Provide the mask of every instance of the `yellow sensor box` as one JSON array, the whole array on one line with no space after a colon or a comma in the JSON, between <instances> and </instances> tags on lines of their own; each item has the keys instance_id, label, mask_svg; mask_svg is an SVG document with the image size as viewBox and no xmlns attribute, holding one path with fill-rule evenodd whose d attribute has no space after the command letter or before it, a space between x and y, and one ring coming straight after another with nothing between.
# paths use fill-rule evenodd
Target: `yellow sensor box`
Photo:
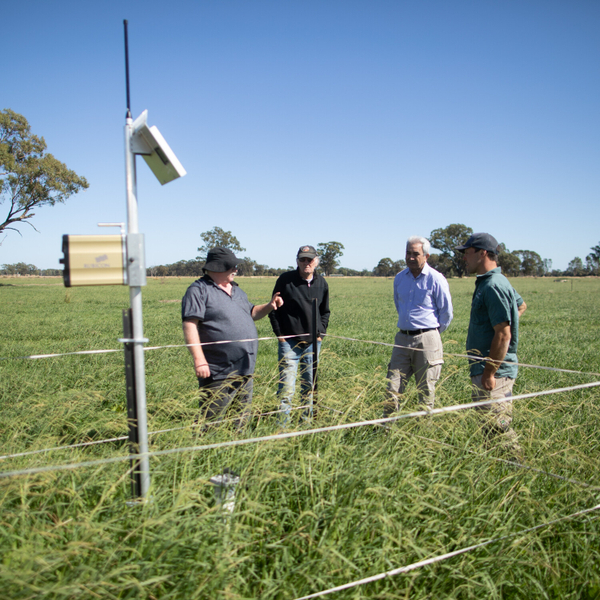
<instances>
[{"instance_id":1,"label":"yellow sensor box","mask_svg":"<svg viewBox=\"0 0 600 600\"><path fill-rule=\"evenodd\" d=\"M65 287L103 285L127 285L126 264L126 244L124 235L116 234L114 235L63 235L63 242L62 249L65 257L59 261L64 265L63 277Z\"/></svg>"}]
</instances>

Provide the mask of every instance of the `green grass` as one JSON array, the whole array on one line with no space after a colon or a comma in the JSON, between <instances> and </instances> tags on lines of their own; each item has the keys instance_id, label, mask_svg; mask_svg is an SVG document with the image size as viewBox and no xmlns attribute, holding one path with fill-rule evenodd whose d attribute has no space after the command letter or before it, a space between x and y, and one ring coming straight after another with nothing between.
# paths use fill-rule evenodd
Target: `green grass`
<instances>
[{"instance_id":1,"label":"green grass","mask_svg":"<svg viewBox=\"0 0 600 600\"><path fill-rule=\"evenodd\" d=\"M129 487L126 462L0 480L0 584L6 598L273 598L292 599L495 538L511 537L439 563L329 596L333 598L600 598L599 511L522 535L522 530L597 505L599 490L505 464L499 451L484 446L476 413L464 412L396 422L389 430L367 427L241 446L152 457L152 502L128 509ZM3 455L127 435L122 353L29 360L15 358L27 355L120 347L122 309L129 305L127 288L63 288L58 279L0 279L0 358L0 393L0 437ZM599 373L600 280L589 278L562 283L546 279L513 279L513 284L529 305L520 327L520 362ZM514 402L515 422L530 467L600 487L597 465L600 392L594 388ZM323 343L320 382L320 408L314 427L379 418L390 347L330 338ZM391 279L330 279L332 315L329 334L392 343L396 331ZM185 347L146 352L148 430L190 426L197 413L197 391L190 357ZM450 280L456 317L443 339L447 355L435 405L448 406L470 401L467 361L451 354L464 352L473 279ZM192 279L151 280L143 291L145 332L152 346L182 344L179 301ZM263 340L259 346L251 437L276 433L276 419L260 414L277 409L276 342ZM128 455L126 443L112 443L1 460L3 471ZM595 381L597 377L521 367L515 394L540 391ZM235 512L227 524L215 504L209 479L227 465L242 473ZM197 440L189 427L151 437L151 451L237 439L235 431L226 424ZM239 279L242 287L256 304L269 299L274 279ZM409 413L417 408L415 389L410 386L401 410ZM267 318L258 323L259 337L272 335Z\"/></svg>"}]
</instances>

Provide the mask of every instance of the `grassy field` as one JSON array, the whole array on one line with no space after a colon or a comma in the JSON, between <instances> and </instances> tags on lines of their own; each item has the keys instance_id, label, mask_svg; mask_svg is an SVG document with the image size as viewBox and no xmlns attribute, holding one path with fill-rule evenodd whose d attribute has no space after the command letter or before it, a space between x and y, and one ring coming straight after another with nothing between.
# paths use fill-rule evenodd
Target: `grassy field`
<instances>
[{"instance_id":1,"label":"grassy field","mask_svg":"<svg viewBox=\"0 0 600 600\"><path fill-rule=\"evenodd\" d=\"M327 596L333 598L557 598L600 598L600 510L523 534L525 530L594 506L600 502L598 466L600 390L593 388L516 401L514 427L520 435L528 469L504 463L500 451L485 446L473 410L399 421L387 430L371 426L246 445L152 457L152 501L129 509L128 462L0 479L0 588L5 598L293 599L489 540L504 539L435 564ZM121 309L129 307L128 288L64 288L59 278L0 278L0 435L3 456L127 435L123 353L26 360L23 356L121 347ZM520 362L586 372L577 374L521 367L515 395L599 381L600 279L566 281L519 278L512 282L529 306L520 326ZM320 408L313 427L380 418L390 347L330 337L323 342L320 377ZM148 431L177 428L151 437L151 452L239 438L228 423L198 439L189 428L197 413L197 393L190 355L181 347L146 352ZM331 279L331 335L392 343L396 331L391 279ZM450 280L456 317L443 339L447 354L435 406L448 406L470 401L467 360L451 355L463 353L474 279ZM151 280L143 291L145 332L151 346L182 344L179 301L192 279ZM268 436L278 431L276 419L264 413L276 410L276 342L260 341L251 427L244 437ZM2 472L121 456L129 452L124 441L0 459ZM227 522L216 505L210 479L226 466L242 473L234 515ZM269 300L274 279L238 279L241 286L256 304ZM417 410L415 389L410 387L401 411ZM257 323L260 336L272 336L267 318Z\"/></svg>"}]
</instances>

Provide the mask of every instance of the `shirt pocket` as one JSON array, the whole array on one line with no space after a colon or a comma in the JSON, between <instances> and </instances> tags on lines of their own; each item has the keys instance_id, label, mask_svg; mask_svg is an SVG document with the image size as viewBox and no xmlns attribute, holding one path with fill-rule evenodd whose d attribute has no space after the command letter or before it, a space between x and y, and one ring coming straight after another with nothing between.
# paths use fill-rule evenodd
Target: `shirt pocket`
<instances>
[{"instance_id":1,"label":"shirt pocket","mask_svg":"<svg viewBox=\"0 0 600 600\"><path fill-rule=\"evenodd\" d=\"M417 288L414 293L414 304L418 306L427 307L432 307L432 293L430 289L426 288Z\"/></svg>"},{"instance_id":2,"label":"shirt pocket","mask_svg":"<svg viewBox=\"0 0 600 600\"><path fill-rule=\"evenodd\" d=\"M423 335L427 337L423 345L423 359L431 366L440 365L444 363L443 352L443 345L440 337L436 330L436 332L427 332Z\"/></svg>"}]
</instances>

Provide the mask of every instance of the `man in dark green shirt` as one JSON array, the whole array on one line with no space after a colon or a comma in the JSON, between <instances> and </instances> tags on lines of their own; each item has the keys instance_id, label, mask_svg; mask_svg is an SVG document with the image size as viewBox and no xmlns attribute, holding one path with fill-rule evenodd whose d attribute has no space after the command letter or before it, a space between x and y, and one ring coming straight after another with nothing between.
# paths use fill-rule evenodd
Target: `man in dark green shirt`
<instances>
[{"instance_id":1,"label":"man in dark green shirt","mask_svg":"<svg viewBox=\"0 0 600 600\"><path fill-rule=\"evenodd\" d=\"M470 359L470 371L473 388L472 396L474 401L505 398L510 397L518 371L517 356L519 317L526 311L526 304L498 267L497 240L488 233L475 233L462 245L457 248L464 256L468 272L478 275L473 296L467 342L467 353L482 360ZM516 434L512 428L512 401L480 407L488 414L485 427L487 434L502 434L503 445L518 455L520 450Z\"/></svg>"}]
</instances>

